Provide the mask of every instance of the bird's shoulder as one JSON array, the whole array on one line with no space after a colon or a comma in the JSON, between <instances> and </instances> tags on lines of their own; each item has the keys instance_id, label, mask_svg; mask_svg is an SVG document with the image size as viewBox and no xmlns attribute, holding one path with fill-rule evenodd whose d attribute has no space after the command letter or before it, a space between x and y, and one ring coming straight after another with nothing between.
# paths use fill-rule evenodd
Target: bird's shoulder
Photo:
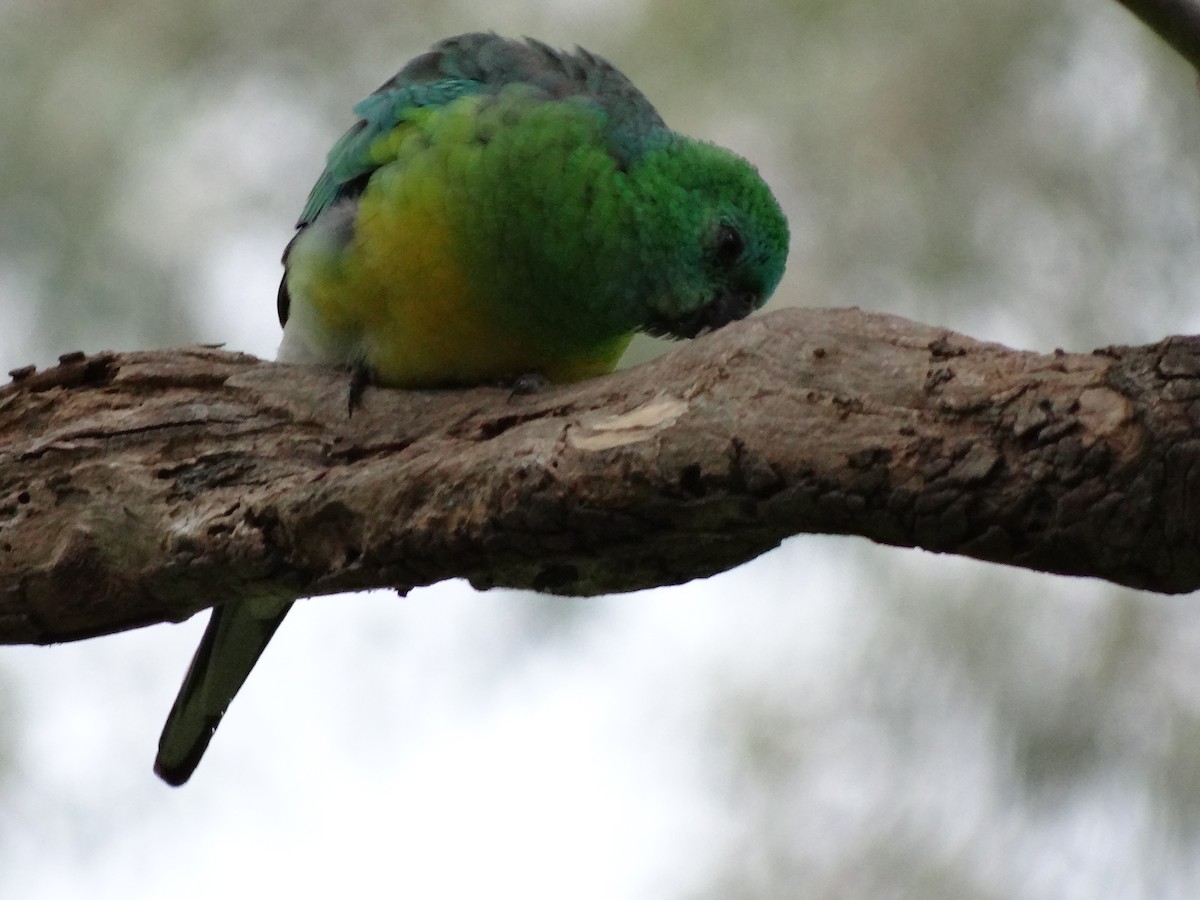
<instances>
[{"instance_id":1,"label":"bird's shoulder","mask_svg":"<svg viewBox=\"0 0 1200 900\"><path fill-rule=\"evenodd\" d=\"M537 102L554 103L573 99L594 105L604 114L608 149L621 164L628 164L645 146L669 132L653 106L628 78L603 58L577 47L574 52L556 50L536 40L514 41L489 33L470 33L444 40L413 60L353 108L359 119L329 151L325 170L314 187L297 225L302 228L339 200L360 194L372 172L389 160L378 152L378 141L409 122L421 110L444 107L470 95L497 95L513 84L527 85L526 96Z\"/></svg>"}]
</instances>

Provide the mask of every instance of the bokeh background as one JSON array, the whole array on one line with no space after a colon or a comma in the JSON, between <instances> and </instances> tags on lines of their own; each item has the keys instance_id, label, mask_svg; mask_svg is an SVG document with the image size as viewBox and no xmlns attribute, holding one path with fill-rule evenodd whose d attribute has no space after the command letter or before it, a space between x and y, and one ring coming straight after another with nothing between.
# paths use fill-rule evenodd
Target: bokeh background
<instances>
[{"instance_id":1,"label":"bokeh background","mask_svg":"<svg viewBox=\"0 0 1200 900\"><path fill-rule=\"evenodd\" d=\"M687 587L581 601L445 584L410 593L326 597L297 606L227 718L192 783L172 791L150 773L159 729L203 626L203 618L55 648L0 648L0 896L16 898L306 897L681 898L1188 898L1200 896L1200 609L1193 598L1162 597L839 538L799 537L743 568ZM617 62L677 129L730 146L756 162L779 196L794 229L790 266L774 305L861 305L1025 348L1082 350L1200 330L1200 97L1193 73L1117 4L1100 0L655 2L616 0L169 2L154 0L0 0L0 372L64 353L216 342L269 357L278 339L273 307L281 252L326 150L351 120L350 106L438 37L479 28L585 46Z\"/></svg>"}]
</instances>

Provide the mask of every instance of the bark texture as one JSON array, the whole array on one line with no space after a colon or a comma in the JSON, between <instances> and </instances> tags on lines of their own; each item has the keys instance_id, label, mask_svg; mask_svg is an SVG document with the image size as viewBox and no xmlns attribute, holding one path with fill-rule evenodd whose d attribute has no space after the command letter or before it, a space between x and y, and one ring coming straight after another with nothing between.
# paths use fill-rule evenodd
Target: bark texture
<instances>
[{"instance_id":1,"label":"bark texture","mask_svg":"<svg viewBox=\"0 0 1200 900\"><path fill-rule=\"evenodd\" d=\"M1200 339L1173 337L1151 346L1109 348L1085 354L1019 352L899 318L850 310L786 310L734 325L643 366L584 383L519 397L498 388L434 391L367 390L361 407L348 416L346 373L283 365L209 348L67 357L52 370L20 372L0 393L0 641L40 643L75 639L187 616L215 603L263 595L307 596L370 587L408 588L460 576L481 588L500 585L567 594L594 594L678 583L731 568L800 533L840 533L1053 572L1089 576L1165 593L1200 588Z\"/></svg>"}]
</instances>

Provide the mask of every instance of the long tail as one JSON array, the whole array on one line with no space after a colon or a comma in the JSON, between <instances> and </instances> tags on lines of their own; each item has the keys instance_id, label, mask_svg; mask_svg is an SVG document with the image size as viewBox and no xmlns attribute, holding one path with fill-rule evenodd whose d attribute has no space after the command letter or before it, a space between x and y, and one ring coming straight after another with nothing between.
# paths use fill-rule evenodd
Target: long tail
<instances>
[{"instance_id":1,"label":"long tail","mask_svg":"<svg viewBox=\"0 0 1200 900\"><path fill-rule=\"evenodd\" d=\"M214 607L208 625L163 728L154 770L167 783L177 787L187 781L199 763L224 713L243 684L292 604L290 600L271 603L244 601Z\"/></svg>"}]
</instances>

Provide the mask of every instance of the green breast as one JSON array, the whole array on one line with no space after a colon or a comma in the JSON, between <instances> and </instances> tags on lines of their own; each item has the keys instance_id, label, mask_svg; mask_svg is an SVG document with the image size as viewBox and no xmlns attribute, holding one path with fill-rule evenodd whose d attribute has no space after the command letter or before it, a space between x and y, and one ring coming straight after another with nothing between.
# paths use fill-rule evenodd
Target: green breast
<instances>
[{"instance_id":1,"label":"green breast","mask_svg":"<svg viewBox=\"0 0 1200 900\"><path fill-rule=\"evenodd\" d=\"M321 270L310 274L309 298L325 328L359 334L364 360L385 383L405 385L478 381L535 371L564 382L612 370L637 326L637 282L628 275L632 259L629 186L602 142L603 114L583 101L537 102L519 85L492 97L468 96L442 108L419 110L371 147L380 164L359 200L353 235L339 256L322 261L306 260L299 242L290 262L298 270L310 262Z\"/></svg>"}]
</instances>

